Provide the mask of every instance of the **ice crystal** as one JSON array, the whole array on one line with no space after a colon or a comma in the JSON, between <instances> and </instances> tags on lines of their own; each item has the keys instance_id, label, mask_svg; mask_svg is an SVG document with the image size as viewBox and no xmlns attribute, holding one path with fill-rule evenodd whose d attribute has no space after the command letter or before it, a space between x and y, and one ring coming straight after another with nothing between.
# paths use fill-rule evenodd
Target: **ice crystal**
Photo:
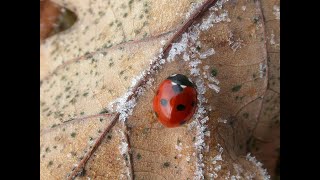
<instances>
[{"instance_id":1,"label":"ice crystal","mask_svg":"<svg viewBox=\"0 0 320 180\"><path fill-rule=\"evenodd\" d=\"M222 123L226 124L227 122L227 120L225 119L218 118L218 122L221 123Z\"/></svg>"},{"instance_id":2,"label":"ice crystal","mask_svg":"<svg viewBox=\"0 0 320 180\"><path fill-rule=\"evenodd\" d=\"M211 48L206 51L200 54L200 59L205 59L210 56L214 54L215 54L215 52L213 48Z\"/></svg>"},{"instance_id":3,"label":"ice crystal","mask_svg":"<svg viewBox=\"0 0 320 180\"><path fill-rule=\"evenodd\" d=\"M278 5L274 5L273 8L273 14L275 15L276 19L280 20L280 7Z\"/></svg>"},{"instance_id":4,"label":"ice crystal","mask_svg":"<svg viewBox=\"0 0 320 180\"><path fill-rule=\"evenodd\" d=\"M266 71L267 65L264 63L260 63L259 66L259 77L262 78L266 75Z\"/></svg>"},{"instance_id":5,"label":"ice crystal","mask_svg":"<svg viewBox=\"0 0 320 180\"><path fill-rule=\"evenodd\" d=\"M125 142L121 142L120 145L119 150L120 148L120 152L122 155L127 153L128 151L128 144Z\"/></svg>"},{"instance_id":6,"label":"ice crystal","mask_svg":"<svg viewBox=\"0 0 320 180\"><path fill-rule=\"evenodd\" d=\"M176 55L179 55L186 50L187 46L188 39L188 35L187 33L183 33L182 36L181 41L176 43L172 43L172 46L169 52L168 59L167 57L168 62L169 62L173 61Z\"/></svg>"},{"instance_id":7,"label":"ice crystal","mask_svg":"<svg viewBox=\"0 0 320 180\"><path fill-rule=\"evenodd\" d=\"M212 89L217 93L221 92L220 91L220 87L214 84L208 84L208 87Z\"/></svg>"},{"instance_id":8,"label":"ice crystal","mask_svg":"<svg viewBox=\"0 0 320 180\"><path fill-rule=\"evenodd\" d=\"M251 155L249 152L246 157L247 160L251 162L257 167L260 172L260 173L264 180L268 180L270 179L270 175L268 175L267 170L262 168L262 163L261 163L258 161L257 160L255 157L251 156Z\"/></svg>"}]
</instances>

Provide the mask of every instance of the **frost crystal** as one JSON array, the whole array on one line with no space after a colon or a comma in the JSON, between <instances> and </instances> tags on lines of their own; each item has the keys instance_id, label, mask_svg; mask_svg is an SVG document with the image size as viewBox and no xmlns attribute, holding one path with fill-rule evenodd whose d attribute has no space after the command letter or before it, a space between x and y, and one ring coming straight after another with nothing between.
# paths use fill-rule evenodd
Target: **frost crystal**
<instances>
[{"instance_id":1,"label":"frost crystal","mask_svg":"<svg viewBox=\"0 0 320 180\"><path fill-rule=\"evenodd\" d=\"M275 15L276 19L280 20L280 7L276 5L274 5L273 8L273 14Z\"/></svg>"},{"instance_id":2,"label":"frost crystal","mask_svg":"<svg viewBox=\"0 0 320 180\"><path fill-rule=\"evenodd\" d=\"M273 29L272 32L270 36L271 36L270 39L270 44L274 46L274 47L278 47L279 45L279 43L276 43L274 37L275 39L275 36L273 32Z\"/></svg>"},{"instance_id":3,"label":"frost crystal","mask_svg":"<svg viewBox=\"0 0 320 180\"><path fill-rule=\"evenodd\" d=\"M176 55L179 55L186 50L187 46L188 39L188 35L189 34L185 33L181 35L183 36L182 37L180 42L176 43L172 43L172 46L169 52L168 58L166 59L170 62L173 61Z\"/></svg>"},{"instance_id":4,"label":"frost crystal","mask_svg":"<svg viewBox=\"0 0 320 180\"><path fill-rule=\"evenodd\" d=\"M266 71L267 65L263 63L260 63L259 66L259 77L262 78L266 75Z\"/></svg>"},{"instance_id":5,"label":"frost crystal","mask_svg":"<svg viewBox=\"0 0 320 180\"><path fill-rule=\"evenodd\" d=\"M242 6L241 8L244 12L246 10L246 6Z\"/></svg>"},{"instance_id":6,"label":"frost crystal","mask_svg":"<svg viewBox=\"0 0 320 180\"><path fill-rule=\"evenodd\" d=\"M214 13L210 14L210 16L206 19L204 19L202 24L200 26L200 30L203 31L207 30L212 27L214 23L224 22L223 21L229 22L231 21L228 16L228 12L226 11L225 11L219 15L215 15Z\"/></svg>"},{"instance_id":7,"label":"frost crystal","mask_svg":"<svg viewBox=\"0 0 320 180\"><path fill-rule=\"evenodd\" d=\"M209 81L213 82L218 85L220 83L219 80L214 77L210 76L209 75L209 79L208 77Z\"/></svg>"},{"instance_id":8,"label":"frost crystal","mask_svg":"<svg viewBox=\"0 0 320 180\"><path fill-rule=\"evenodd\" d=\"M128 151L128 144L125 142L121 142L119 149L120 149L120 152L122 155L127 153Z\"/></svg>"},{"instance_id":9,"label":"frost crystal","mask_svg":"<svg viewBox=\"0 0 320 180\"><path fill-rule=\"evenodd\" d=\"M237 49L242 47L243 43L243 39L242 41L239 37L237 40L234 40L234 36L232 32L230 31L229 33L228 42L231 49L232 49L235 53Z\"/></svg>"},{"instance_id":10,"label":"frost crystal","mask_svg":"<svg viewBox=\"0 0 320 180\"><path fill-rule=\"evenodd\" d=\"M191 158L189 157L191 156L187 156L186 159L187 162L189 162Z\"/></svg>"},{"instance_id":11,"label":"frost crystal","mask_svg":"<svg viewBox=\"0 0 320 180\"><path fill-rule=\"evenodd\" d=\"M256 174L254 173L252 174L247 172L245 175L245 177L247 180L251 180L255 178L256 176Z\"/></svg>"},{"instance_id":12,"label":"frost crystal","mask_svg":"<svg viewBox=\"0 0 320 180\"><path fill-rule=\"evenodd\" d=\"M215 171L217 172L221 170L221 165L219 165L215 167L214 170Z\"/></svg>"},{"instance_id":13,"label":"frost crystal","mask_svg":"<svg viewBox=\"0 0 320 180\"><path fill-rule=\"evenodd\" d=\"M196 10L201 6L199 5L203 5L200 3L192 3L191 6L190 10L186 13L186 19L188 19L195 11Z\"/></svg>"},{"instance_id":14,"label":"frost crystal","mask_svg":"<svg viewBox=\"0 0 320 180\"><path fill-rule=\"evenodd\" d=\"M182 143L181 142L177 145L175 145L175 148L179 151L183 150L182 149Z\"/></svg>"},{"instance_id":15,"label":"frost crystal","mask_svg":"<svg viewBox=\"0 0 320 180\"><path fill-rule=\"evenodd\" d=\"M211 173L209 173L210 180L214 180L213 179L218 177L217 173L213 172Z\"/></svg>"},{"instance_id":16,"label":"frost crystal","mask_svg":"<svg viewBox=\"0 0 320 180\"><path fill-rule=\"evenodd\" d=\"M216 161L222 161L223 160L221 154L222 156L223 150L223 149L220 145L219 143L218 146L218 154L212 159L212 163L215 164L216 164Z\"/></svg>"},{"instance_id":17,"label":"frost crystal","mask_svg":"<svg viewBox=\"0 0 320 180\"><path fill-rule=\"evenodd\" d=\"M219 118L218 121L220 123L225 123L226 124L228 122L226 121L228 120L224 119Z\"/></svg>"},{"instance_id":18,"label":"frost crystal","mask_svg":"<svg viewBox=\"0 0 320 180\"><path fill-rule=\"evenodd\" d=\"M242 166L234 163L233 165L236 172L236 176L235 177L236 179L240 179L240 174L243 173L244 170L242 169L244 168L240 167Z\"/></svg>"},{"instance_id":19,"label":"frost crystal","mask_svg":"<svg viewBox=\"0 0 320 180\"><path fill-rule=\"evenodd\" d=\"M214 84L208 84L208 87L212 89L217 93L219 93L220 89L221 88Z\"/></svg>"},{"instance_id":20,"label":"frost crystal","mask_svg":"<svg viewBox=\"0 0 320 180\"><path fill-rule=\"evenodd\" d=\"M189 61L190 59L189 55L186 53L184 53L183 56L183 60L185 61Z\"/></svg>"},{"instance_id":21,"label":"frost crystal","mask_svg":"<svg viewBox=\"0 0 320 180\"><path fill-rule=\"evenodd\" d=\"M219 0L221 1L217 1L216 5L213 7L216 7L220 9L222 9L223 5L230 0Z\"/></svg>"},{"instance_id":22,"label":"frost crystal","mask_svg":"<svg viewBox=\"0 0 320 180\"><path fill-rule=\"evenodd\" d=\"M276 44L274 39L275 35L273 33L271 34L270 43L271 45L275 45Z\"/></svg>"},{"instance_id":23,"label":"frost crystal","mask_svg":"<svg viewBox=\"0 0 320 180\"><path fill-rule=\"evenodd\" d=\"M215 52L213 48L208 49L205 53L204 51L201 55L200 53L200 59L204 59L214 54L215 54Z\"/></svg>"},{"instance_id":24,"label":"frost crystal","mask_svg":"<svg viewBox=\"0 0 320 180\"><path fill-rule=\"evenodd\" d=\"M257 167L260 172L260 173L264 180L268 180L270 179L270 175L268 175L267 170L262 168L262 163L258 162L255 157L251 156L251 155L249 152L246 157L247 160L251 162Z\"/></svg>"},{"instance_id":25,"label":"frost crystal","mask_svg":"<svg viewBox=\"0 0 320 180\"><path fill-rule=\"evenodd\" d=\"M190 74L193 76L199 76L200 74L200 69L196 68L192 68L191 70L190 68Z\"/></svg>"}]
</instances>

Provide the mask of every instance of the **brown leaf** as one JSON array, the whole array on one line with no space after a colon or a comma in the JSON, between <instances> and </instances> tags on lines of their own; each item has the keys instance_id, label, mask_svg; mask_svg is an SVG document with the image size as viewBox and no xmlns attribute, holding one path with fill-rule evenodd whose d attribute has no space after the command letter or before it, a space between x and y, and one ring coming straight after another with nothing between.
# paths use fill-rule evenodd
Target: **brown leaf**
<instances>
[{"instance_id":1,"label":"brown leaf","mask_svg":"<svg viewBox=\"0 0 320 180\"><path fill-rule=\"evenodd\" d=\"M248 140L260 133L265 135L269 132L264 124L269 123L271 115L263 116L268 107L267 99L277 99L269 94L270 82L270 74L278 74L267 60L270 56L269 46L265 43L267 35L260 3L253 1L218 1L216 8L201 8L202 1L193 2L185 0L174 3L170 1L80 1L56 1L61 5L74 11L79 19L71 28L47 39L41 46L41 85L40 112L41 179L60 179L76 177L80 179L190 179L194 178L254 177L259 180L268 177L254 158L246 153L251 147ZM156 120L151 107L153 96L158 84L168 76L176 73L187 74L196 84L200 95L197 113L187 124L177 128L165 128ZM162 62L162 58L157 58L162 47L166 64L150 67L150 61ZM142 91L133 82L144 88L142 95L134 91L132 95L126 93L135 90ZM140 73L150 70L150 75ZM174 54L174 48L182 52ZM277 64L275 57L271 62ZM197 17L198 12L204 13Z\"/></svg>"}]
</instances>

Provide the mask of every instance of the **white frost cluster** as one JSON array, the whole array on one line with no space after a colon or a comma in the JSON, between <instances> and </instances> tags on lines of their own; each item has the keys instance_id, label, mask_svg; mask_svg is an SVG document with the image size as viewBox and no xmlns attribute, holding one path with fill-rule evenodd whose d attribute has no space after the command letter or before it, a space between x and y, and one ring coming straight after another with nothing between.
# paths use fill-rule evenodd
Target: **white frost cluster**
<instances>
[{"instance_id":1,"label":"white frost cluster","mask_svg":"<svg viewBox=\"0 0 320 180\"><path fill-rule=\"evenodd\" d=\"M220 91L220 87L218 86L220 82L218 79L210 75L209 68L209 67L207 64L205 67L204 65L203 71L204 69L203 76L204 78L209 80L210 83L207 84L209 88L214 90L215 93L219 93Z\"/></svg>"},{"instance_id":2,"label":"white frost cluster","mask_svg":"<svg viewBox=\"0 0 320 180\"><path fill-rule=\"evenodd\" d=\"M217 165L214 169L214 171L218 171L217 172L221 170L221 165Z\"/></svg>"},{"instance_id":3,"label":"white frost cluster","mask_svg":"<svg viewBox=\"0 0 320 180\"><path fill-rule=\"evenodd\" d=\"M217 1L214 7L215 8L222 9L222 8L225 3L229 1L230 0L220 0L218 1Z\"/></svg>"},{"instance_id":4,"label":"white frost cluster","mask_svg":"<svg viewBox=\"0 0 320 180\"><path fill-rule=\"evenodd\" d=\"M278 47L279 45L279 43L276 43L274 37L275 39L275 36L273 32L273 29L272 32L270 36L270 45L275 46L273 47Z\"/></svg>"},{"instance_id":5,"label":"white frost cluster","mask_svg":"<svg viewBox=\"0 0 320 180\"><path fill-rule=\"evenodd\" d=\"M190 10L186 13L186 19L188 19L195 11L196 10L203 4L199 3L192 3L191 6Z\"/></svg>"},{"instance_id":6,"label":"white frost cluster","mask_svg":"<svg viewBox=\"0 0 320 180\"><path fill-rule=\"evenodd\" d=\"M213 157L211 161L213 165L214 164L215 165L213 170L212 168L208 169L210 170L208 174L209 174L209 178L213 180L214 179L218 177L217 172L219 172L221 169L221 165L219 165L218 166L217 161L222 161L222 157L221 156L223 152L223 149L219 143L217 146L218 150L218 154L214 157Z\"/></svg>"},{"instance_id":7,"label":"white frost cluster","mask_svg":"<svg viewBox=\"0 0 320 180\"><path fill-rule=\"evenodd\" d=\"M218 160L219 161L223 161L222 156L223 151L223 147L219 144L217 145L218 147L218 154L214 157L213 158L211 162L213 163L211 164L216 164Z\"/></svg>"},{"instance_id":8,"label":"white frost cluster","mask_svg":"<svg viewBox=\"0 0 320 180\"><path fill-rule=\"evenodd\" d=\"M211 48L206 51L200 54L200 59L205 59L210 56L214 54L215 54L215 52L213 48Z\"/></svg>"},{"instance_id":9,"label":"white frost cluster","mask_svg":"<svg viewBox=\"0 0 320 180\"><path fill-rule=\"evenodd\" d=\"M208 101L204 96L206 89L205 83L202 77L201 78L200 70L197 66L202 62L195 57L195 53L199 54L199 59L204 59L216 53L212 47L203 53L197 52L196 46L201 47L200 41L198 41L200 32L205 31L212 27L213 24L225 21L229 22L230 20L228 17L228 13L229 12L225 11L217 16L213 11L208 18L203 19L201 23L193 25L189 30L188 35L184 36L190 40L182 39L185 43L189 42L190 51L192 52L191 56L187 54L182 55L185 61L190 61L189 65L190 67L190 74L195 77L195 82L198 94L198 109L194 116L194 121L192 121L196 123L191 123L189 127L196 127L197 131L195 145L197 151L197 155L196 170L194 179L204 179L203 172L203 167L204 169L202 150L209 150L205 142L204 137L210 135L210 132L207 131L207 127L206 122L210 119L204 114L208 113L204 107L204 103ZM221 9L226 0L221 0L212 8L209 10L214 10ZM215 91L219 91L219 88L211 85L211 87L215 89ZM218 177L213 172L213 177Z\"/></svg>"},{"instance_id":10,"label":"white frost cluster","mask_svg":"<svg viewBox=\"0 0 320 180\"><path fill-rule=\"evenodd\" d=\"M259 66L259 77L262 78L266 75L266 71L267 65L264 63L260 63Z\"/></svg>"},{"instance_id":11,"label":"white frost cluster","mask_svg":"<svg viewBox=\"0 0 320 180\"><path fill-rule=\"evenodd\" d=\"M119 148L120 150L121 155L126 154L128 151L128 144L126 142L122 141L120 144Z\"/></svg>"},{"instance_id":12,"label":"white frost cluster","mask_svg":"<svg viewBox=\"0 0 320 180\"><path fill-rule=\"evenodd\" d=\"M172 43L172 46L169 52L168 59L167 57L168 62L169 62L173 61L176 55L179 55L186 50L187 46L188 39L188 35L187 33L183 33L182 36L181 41L177 43Z\"/></svg>"},{"instance_id":13,"label":"white frost cluster","mask_svg":"<svg viewBox=\"0 0 320 180\"><path fill-rule=\"evenodd\" d=\"M220 87L214 84L208 84L208 87L212 89L217 93L221 92L220 91Z\"/></svg>"},{"instance_id":14,"label":"white frost cluster","mask_svg":"<svg viewBox=\"0 0 320 180\"><path fill-rule=\"evenodd\" d=\"M243 45L243 39L242 41L239 37L237 40L234 40L234 36L232 32L231 31L229 32L228 43L230 47L233 51L234 52L238 51L236 50L242 47Z\"/></svg>"},{"instance_id":15,"label":"white frost cluster","mask_svg":"<svg viewBox=\"0 0 320 180\"><path fill-rule=\"evenodd\" d=\"M270 175L268 175L267 170L263 168L262 167L262 163L258 162L255 157L251 156L251 155L249 152L246 157L247 160L251 162L257 167L260 172L260 173L264 180L268 180L270 179Z\"/></svg>"},{"instance_id":16,"label":"white frost cluster","mask_svg":"<svg viewBox=\"0 0 320 180\"><path fill-rule=\"evenodd\" d=\"M225 119L218 118L218 122L221 123L222 123L226 124L227 122L227 120Z\"/></svg>"},{"instance_id":17,"label":"white frost cluster","mask_svg":"<svg viewBox=\"0 0 320 180\"><path fill-rule=\"evenodd\" d=\"M244 170L242 169L244 168L240 167L242 166L234 163L233 165L236 172L236 173L235 177L234 175L230 178L233 179L241 179L241 178L240 174L243 173Z\"/></svg>"},{"instance_id":18,"label":"white frost cluster","mask_svg":"<svg viewBox=\"0 0 320 180\"><path fill-rule=\"evenodd\" d=\"M195 59L191 61L190 60L189 67L191 67L190 72L191 75L194 76L199 76L200 74L200 69L198 67L199 64L201 64L201 61L199 59Z\"/></svg>"},{"instance_id":19,"label":"white frost cluster","mask_svg":"<svg viewBox=\"0 0 320 180\"><path fill-rule=\"evenodd\" d=\"M273 14L275 15L276 19L280 20L280 7L278 5L274 5L273 8Z\"/></svg>"},{"instance_id":20,"label":"white frost cluster","mask_svg":"<svg viewBox=\"0 0 320 180\"><path fill-rule=\"evenodd\" d=\"M217 173L215 172L211 172L213 173L208 173L209 175L210 180L213 180L218 177Z\"/></svg>"},{"instance_id":21,"label":"white frost cluster","mask_svg":"<svg viewBox=\"0 0 320 180\"><path fill-rule=\"evenodd\" d=\"M273 33L271 34L270 43L271 45L275 45L276 44L274 39L275 35Z\"/></svg>"},{"instance_id":22,"label":"white frost cluster","mask_svg":"<svg viewBox=\"0 0 320 180\"><path fill-rule=\"evenodd\" d=\"M223 21L229 22L231 21L229 17L228 18L228 13L229 12L225 11L224 12L218 15L217 15L214 13L210 14L208 18L204 19L202 24L200 26L200 30L203 31L207 30L213 26L213 24L215 24L221 22L225 22Z\"/></svg>"},{"instance_id":23,"label":"white frost cluster","mask_svg":"<svg viewBox=\"0 0 320 180\"><path fill-rule=\"evenodd\" d=\"M187 156L186 159L187 163L188 162L191 160L190 156Z\"/></svg>"},{"instance_id":24,"label":"white frost cluster","mask_svg":"<svg viewBox=\"0 0 320 180\"><path fill-rule=\"evenodd\" d=\"M179 152L182 151L182 143L181 142L177 145L175 145L175 147Z\"/></svg>"}]
</instances>

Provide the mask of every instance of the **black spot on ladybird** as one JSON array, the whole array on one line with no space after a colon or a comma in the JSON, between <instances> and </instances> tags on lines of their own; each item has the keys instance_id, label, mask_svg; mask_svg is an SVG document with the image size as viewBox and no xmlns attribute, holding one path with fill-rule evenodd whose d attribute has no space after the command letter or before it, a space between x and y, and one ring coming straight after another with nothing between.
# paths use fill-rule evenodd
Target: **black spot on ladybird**
<instances>
[{"instance_id":1,"label":"black spot on ladybird","mask_svg":"<svg viewBox=\"0 0 320 180\"><path fill-rule=\"evenodd\" d=\"M180 103L177 107L178 112L179 111L183 111L185 108L185 106L181 104Z\"/></svg>"},{"instance_id":2,"label":"black spot on ladybird","mask_svg":"<svg viewBox=\"0 0 320 180\"><path fill-rule=\"evenodd\" d=\"M160 102L162 106L166 106L167 104L167 100L165 99L161 99Z\"/></svg>"},{"instance_id":3,"label":"black spot on ladybird","mask_svg":"<svg viewBox=\"0 0 320 180\"><path fill-rule=\"evenodd\" d=\"M173 85L172 88L174 91L174 92L178 94L183 91L183 88L179 85Z\"/></svg>"}]
</instances>

